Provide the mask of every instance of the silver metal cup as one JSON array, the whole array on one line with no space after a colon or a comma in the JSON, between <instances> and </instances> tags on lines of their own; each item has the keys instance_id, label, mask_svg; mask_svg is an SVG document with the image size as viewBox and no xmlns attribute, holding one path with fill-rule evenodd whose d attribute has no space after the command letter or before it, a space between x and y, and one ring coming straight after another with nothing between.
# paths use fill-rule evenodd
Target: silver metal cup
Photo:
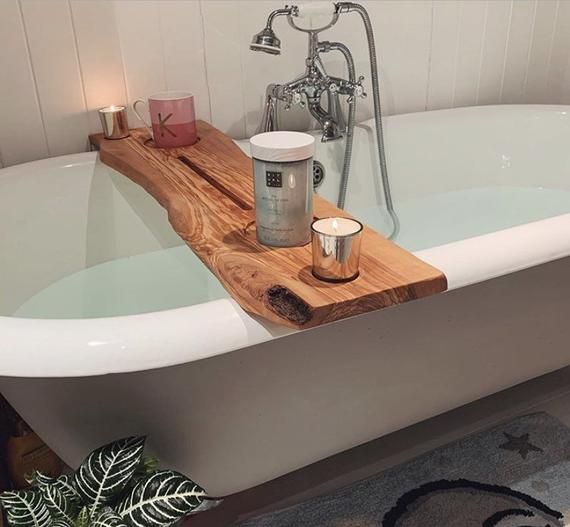
<instances>
[{"instance_id":1,"label":"silver metal cup","mask_svg":"<svg viewBox=\"0 0 570 527\"><path fill-rule=\"evenodd\" d=\"M126 108L125 106L112 106L108 107L102 108L99 111L99 115L101 120L104 136L108 139L121 139L130 136L129 132Z\"/></svg>"},{"instance_id":2,"label":"silver metal cup","mask_svg":"<svg viewBox=\"0 0 570 527\"><path fill-rule=\"evenodd\" d=\"M320 220L316 220L311 224L312 236L312 256L313 264L312 271L314 276L321 280L331 282L345 282L353 280L359 276L359 265L363 225L356 220L345 218L326 218ZM335 220L354 223L352 231L345 234L330 229L329 224Z\"/></svg>"}]
</instances>

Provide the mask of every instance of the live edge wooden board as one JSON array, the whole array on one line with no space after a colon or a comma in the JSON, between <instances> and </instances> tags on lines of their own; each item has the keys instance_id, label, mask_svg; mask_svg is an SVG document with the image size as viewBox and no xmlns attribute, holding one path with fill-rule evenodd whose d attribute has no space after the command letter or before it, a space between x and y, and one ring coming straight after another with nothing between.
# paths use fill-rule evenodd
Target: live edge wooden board
<instances>
[{"instance_id":1,"label":"live edge wooden board","mask_svg":"<svg viewBox=\"0 0 570 527\"><path fill-rule=\"evenodd\" d=\"M444 274L365 226L363 233L360 276L350 283L334 284L318 280L311 273L311 245L297 248L275 249L260 245L256 240L254 218L252 165L250 160L229 137L205 122L198 122L199 142L193 146L166 150L154 147L146 129L131 130L131 137L120 140L107 140L100 134L90 136L91 143L100 150L100 159L144 188L167 210L170 223L178 234L217 277L235 300L248 312L293 328L307 328L442 292L448 287ZM350 216L316 194L313 211L316 217Z\"/></svg>"}]
</instances>

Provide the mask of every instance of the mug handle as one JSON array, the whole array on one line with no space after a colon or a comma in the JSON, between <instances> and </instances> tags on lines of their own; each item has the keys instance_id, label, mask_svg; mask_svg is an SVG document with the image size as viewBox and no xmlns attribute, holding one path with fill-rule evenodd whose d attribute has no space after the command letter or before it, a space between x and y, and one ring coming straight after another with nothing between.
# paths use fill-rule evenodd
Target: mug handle
<instances>
[{"instance_id":1,"label":"mug handle","mask_svg":"<svg viewBox=\"0 0 570 527\"><path fill-rule=\"evenodd\" d=\"M133 102L132 107L135 114L140 121L148 128L152 136L152 127L139 112L137 109L137 105L140 104L147 105L146 101L142 99L138 99Z\"/></svg>"}]
</instances>

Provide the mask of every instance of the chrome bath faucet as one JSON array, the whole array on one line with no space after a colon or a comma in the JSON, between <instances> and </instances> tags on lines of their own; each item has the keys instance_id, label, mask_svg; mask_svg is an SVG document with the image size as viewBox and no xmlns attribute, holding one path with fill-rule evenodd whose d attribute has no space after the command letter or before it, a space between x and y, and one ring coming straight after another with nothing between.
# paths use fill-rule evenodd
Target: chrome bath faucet
<instances>
[{"instance_id":1,"label":"chrome bath faucet","mask_svg":"<svg viewBox=\"0 0 570 527\"><path fill-rule=\"evenodd\" d=\"M266 90L264 109L258 132L278 130L278 102L283 103L284 109L289 110L293 104L306 108L319 123L322 130L322 142L341 138L346 131L346 125L339 97L345 95L349 104L353 103L355 97L365 97L362 81L365 77L355 78L353 58L349 50L343 43L323 41L319 43L318 34L334 25L339 17L335 4L328 2L319 2L305 6L289 6L274 11L269 15L265 28L253 37L250 49L276 55L281 53L281 43L273 29L273 22L277 16L287 16L290 25L297 30L307 33L309 42L305 73L292 81L282 84L270 84ZM349 73L349 80L328 75L321 58L321 54L339 50L345 57ZM331 13L331 22L317 29L306 29L296 25L295 18L307 16L316 12ZM321 103L325 95L326 109Z\"/></svg>"},{"instance_id":2,"label":"chrome bath faucet","mask_svg":"<svg viewBox=\"0 0 570 527\"><path fill-rule=\"evenodd\" d=\"M319 41L318 35L336 24L341 14L354 13L359 15L364 25L368 46L374 107L377 154L386 208L392 222L392 230L386 235L392 239L399 232L399 221L393 206L385 156L376 51L372 24L367 11L362 5L352 2L317 1L307 4L287 5L270 13L263 30L255 34L250 45L251 50L276 55L281 54L281 42L273 30L273 23L277 17L286 16L289 23L293 28L308 35L308 53L305 60L306 70L300 77L283 84L271 84L266 88L263 112L258 133L279 130L279 102L287 109L295 104L307 108L310 113L320 124L323 142L337 140L346 135L345 153L337 204L339 208L344 208L348 187L352 152L357 98L367 97L363 87L363 76L357 78L352 54L347 46L340 42ZM347 65L348 79L330 76L326 70L320 55L335 51L342 53ZM296 21L309 18L313 15L330 15L330 22L318 28L302 28ZM345 95L348 106L348 119L345 121L340 97Z\"/></svg>"}]
</instances>

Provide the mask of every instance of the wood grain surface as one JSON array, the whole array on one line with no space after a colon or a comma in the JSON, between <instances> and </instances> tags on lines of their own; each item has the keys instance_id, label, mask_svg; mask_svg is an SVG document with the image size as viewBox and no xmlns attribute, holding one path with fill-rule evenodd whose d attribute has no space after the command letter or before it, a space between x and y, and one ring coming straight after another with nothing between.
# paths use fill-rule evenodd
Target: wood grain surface
<instances>
[{"instance_id":1,"label":"wood grain surface","mask_svg":"<svg viewBox=\"0 0 570 527\"><path fill-rule=\"evenodd\" d=\"M251 161L230 138L207 123L198 121L199 139L195 146L169 149L155 148L146 129L133 129L129 138L118 140L107 140L100 134L90 136L91 143L99 148L101 161L120 172L144 188L167 210L170 223L178 234L213 273L244 310L281 324L296 328L308 328L442 292L448 287L444 274L365 226L363 233L360 276L352 282L336 284L319 281L311 273L311 245L295 248L269 248L258 243L255 234L252 165ZM314 211L316 217L351 216L315 194Z\"/></svg>"}]
</instances>

